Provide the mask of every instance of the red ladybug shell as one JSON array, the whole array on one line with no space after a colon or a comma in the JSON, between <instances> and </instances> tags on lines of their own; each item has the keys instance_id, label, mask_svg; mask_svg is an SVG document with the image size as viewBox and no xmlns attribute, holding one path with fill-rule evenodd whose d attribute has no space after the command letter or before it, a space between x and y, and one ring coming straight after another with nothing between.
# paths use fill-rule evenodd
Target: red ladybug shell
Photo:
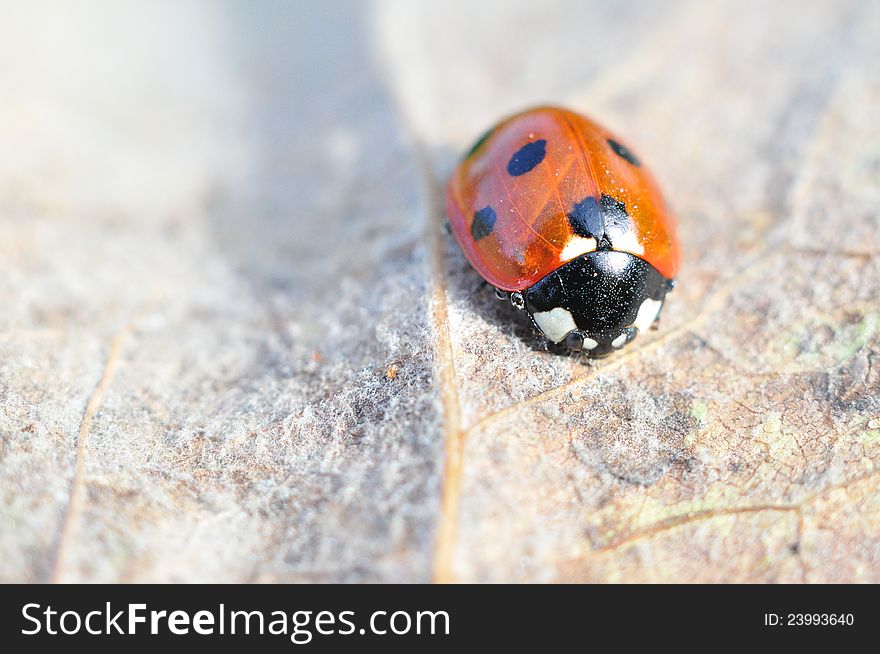
<instances>
[{"instance_id":1,"label":"red ladybug shell","mask_svg":"<svg viewBox=\"0 0 880 654\"><path fill-rule=\"evenodd\" d=\"M543 106L505 119L481 139L456 169L447 187L447 210L454 236L472 265L489 283L504 291L522 291L576 257L601 247L630 253L650 263L662 275L671 281L678 271L680 255L674 218L668 211L654 177L621 139L586 117L564 109ZM598 208L616 224L600 244L578 225L578 217L588 216Z\"/></svg>"}]
</instances>

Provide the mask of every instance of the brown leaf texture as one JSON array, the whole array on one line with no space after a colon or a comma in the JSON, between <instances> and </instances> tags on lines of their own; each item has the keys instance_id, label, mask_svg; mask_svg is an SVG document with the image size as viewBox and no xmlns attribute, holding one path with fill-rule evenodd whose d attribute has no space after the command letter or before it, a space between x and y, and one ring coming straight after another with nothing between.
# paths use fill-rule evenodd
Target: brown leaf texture
<instances>
[{"instance_id":1,"label":"brown leaf texture","mask_svg":"<svg viewBox=\"0 0 880 654\"><path fill-rule=\"evenodd\" d=\"M880 6L871 2L624 2L487 2L261 3L258 9L218 3L95 3L89 10L17 2L0 6L0 211L0 581L406 581L765 582L880 581L880 158ZM493 298L443 229L443 182L471 140L504 114L547 101L588 113L629 139L652 168L679 218L685 263L659 328L614 357L594 362L542 352L518 314Z\"/></svg>"}]
</instances>

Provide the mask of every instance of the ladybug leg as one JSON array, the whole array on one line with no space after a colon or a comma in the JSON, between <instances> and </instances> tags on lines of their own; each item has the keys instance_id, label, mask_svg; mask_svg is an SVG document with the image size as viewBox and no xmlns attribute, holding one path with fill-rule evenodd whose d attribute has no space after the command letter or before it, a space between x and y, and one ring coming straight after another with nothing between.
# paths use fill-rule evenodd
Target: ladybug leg
<instances>
[{"instance_id":1,"label":"ladybug leg","mask_svg":"<svg viewBox=\"0 0 880 654\"><path fill-rule=\"evenodd\" d=\"M520 310L525 310L525 301L522 294L519 292L513 292L509 294L510 303L517 309Z\"/></svg>"},{"instance_id":2,"label":"ladybug leg","mask_svg":"<svg viewBox=\"0 0 880 654\"><path fill-rule=\"evenodd\" d=\"M509 292L493 287L496 298L501 301L509 301L513 307L519 310L525 310L525 301L522 294L519 292Z\"/></svg>"},{"instance_id":3,"label":"ladybug leg","mask_svg":"<svg viewBox=\"0 0 880 654\"><path fill-rule=\"evenodd\" d=\"M660 316L659 313L656 319L655 319L650 328L651 331L657 331L659 328L660 320Z\"/></svg>"},{"instance_id":4,"label":"ladybug leg","mask_svg":"<svg viewBox=\"0 0 880 654\"><path fill-rule=\"evenodd\" d=\"M661 304L657 311L656 316L651 324L650 328L653 332L659 329L660 319L662 314L662 310L665 305L665 293L664 296L661 300ZM675 280L668 280L666 286L666 295L673 290L675 286Z\"/></svg>"},{"instance_id":5,"label":"ladybug leg","mask_svg":"<svg viewBox=\"0 0 880 654\"><path fill-rule=\"evenodd\" d=\"M555 345L541 333L537 331L534 331L535 343L535 348L542 351L551 351L551 348L555 346Z\"/></svg>"}]
</instances>

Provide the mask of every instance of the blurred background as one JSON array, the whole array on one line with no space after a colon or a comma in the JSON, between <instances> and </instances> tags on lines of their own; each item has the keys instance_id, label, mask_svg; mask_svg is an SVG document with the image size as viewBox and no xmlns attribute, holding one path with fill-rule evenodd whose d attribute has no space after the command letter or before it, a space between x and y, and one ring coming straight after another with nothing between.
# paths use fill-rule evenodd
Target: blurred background
<instances>
[{"instance_id":1,"label":"blurred background","mask_svg":"<svg viewBox=\"0 0 880 654\"><path fill-rule=\"evenodd\" d=\"M700 1L508 2L497 1L58 2L5 0L0 12L0 581L880 581L880 367L880 276L877 265L880 188L880 4L868 0L745 2ZM653 169L680 221L685 267L658 332L628 354L596 364L533 350L528 328L496 304L443 230L443 182L473 139L501 117L537 103L561 104L589 114L630 140Z\"/></svg>"}]
</instances>

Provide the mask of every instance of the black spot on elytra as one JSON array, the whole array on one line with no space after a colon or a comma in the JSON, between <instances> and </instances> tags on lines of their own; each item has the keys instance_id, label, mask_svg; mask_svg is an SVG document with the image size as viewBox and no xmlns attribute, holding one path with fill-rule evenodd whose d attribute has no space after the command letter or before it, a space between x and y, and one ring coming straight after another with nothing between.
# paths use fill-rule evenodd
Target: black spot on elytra
<instances>
[{"instance_id":1,"label":"black spot on elytra","mask_svg":"<svg viewBox=\"0 0 880 654\"><path fill-rule=\"evenodd\" d=\"M496 212L489 206L475 212L471 226L471 233L473 238L478 241L490 234L493 230L496 219Z\"/></svg>"},{"instance_id":2,"label":"black spot on elytra","mask_svg":"<svg viewBox=\"0 0 880 654\"><path fill-rule=\"evenodd\" d=\"M625 232L629 222L629 217L624 203L617 200L610 196L603 194L599 200L591 195L577 203L568 215L569 224L576 235L586 238L596 238L598 249L610 249L613 245L613 238Z\"/></svg>"},{"instance_id":3,"label":"black spot on elytra","mask_svg":"<svg viewBox=\"0 0 880 654\"><path fill-rule=\"evenodd\" d=\"M615 140L610 138L607 141L609 145L616 154L636 167L640 167L642 162L627 148Z\"/></svg>"},{"instance_id":4,"label":"black spot on elytra","mask_svg":"<svg viewBox=\"0 0 880 654\"><path fill-rule=\"evenodd\" d=\"M587 238L591 237L599 239L604 233L604 220L602 215L602 211L596 198L592 196L588 197L577 203L572 211L568 216L569 222L575 234L582 237Z\"/></svg>"},{"instance_id":5,"label":"black spot on elytra","mask_svg":"<svg viewBox=\"0 0 880 654\"><path fill-rule=\"evenodd\" d=\"M495 129L494 127L489 129L481 135L468 151L465 156L465 159L469 158L474 155L479 148L487 141L494 131Z\"/></svg>"},{"instance_id":6,"label":"black spot on elytra","mask_svg":"<svg viewBox=\"0 0 880 654\"><path fill-rule=\"evenodd\" d=\"M544 160L546 153L546 139L542 139L528 143L520 148L511 158L506 169L511 176L520 176L530 171Z\"/></svg>"},{"instance_id":7,"label":"black spot on elytra","mask_svg":"<svg viewBox=\"0 0 880 654\"><path fill-rule=\"evenodd\" d=\"M604 234L605 240L609 241L609 247L613 242L614 238L623 234L628 228L630 219L626 209L625 203L619 201L610 196L603 194L600 204L604 221Z\"/></svg>"}]
</instances>

